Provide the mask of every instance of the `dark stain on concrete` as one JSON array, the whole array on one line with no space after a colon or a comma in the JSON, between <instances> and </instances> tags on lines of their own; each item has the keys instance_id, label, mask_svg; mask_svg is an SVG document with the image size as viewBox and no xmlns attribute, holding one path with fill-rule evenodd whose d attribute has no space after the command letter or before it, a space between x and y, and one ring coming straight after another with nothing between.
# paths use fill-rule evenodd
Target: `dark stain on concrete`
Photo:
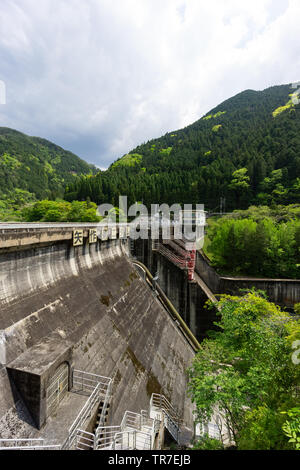
<instances>
[{"instance_id":1,"label":"dark stain on concrete","mask_svg":"<svg viewBox=\"0 0 300 470\"><path fill-rule=\"evenodd\" d=\"M130 287L133 282L138 278L138 274L134 271L132 271L129 276L129 280L128 278L124 283L124 287Z\"/></svg>"},{"instance_id":2,"label":"dark stain on concrete","mask_svg":"<svg viewBox=\"0 0 300 470\"><path fill-rule=\"evenodd\" d=\"M138 276L136 272L134 270L129 276L129 277L132 282L136 279L138 278Z\"/></svg>"},{"instance_id":3,"label":"dark stain on concrete","mask_svg":"<svg viewBox=\"0 0 300 470\"><path fill-rule=\"evenodd\" d=\"M151 399L152 394L155 393L160 394L162 390L162 388L156 377L151 373L153 372L149 372L149 376L146 387L147 394Z\"/></svg>"},{"instance_id":4,"label":"dark stain on concrete","mask_svg":"<svg viewBox=\"0 0 300 470\"><path fill-rule=\"evenodd\" d=\"M126 354L129 356L133 364L137 374L139 373L143 373L145 372L145 368L137 358L134 353L130 347L128 347L125 353Z\"/></svg>"},{"instance_id":5,"label":"dark stain on concrete","mask_svg":"<svg viewBox=\"0 0 300 470\"><path fill-rule=\"evenodd\" d=\"M79 369L114 378L118 385L114 397L114 412L111 425L119 425L126 409L138 411L149 406L149 399L152 393L170 394L169 388L164 391L168 366L172 368L172 378L175 385L171 397L166 397L184 402L186 383L185 375L178 364L178 356L182 358L187 369L194 354L159 303L153 299L152 292L136 273L126 256L113 253L113 257L100 265L91 247L91 253L94 263L92 269L82 268L85 264L80 262L80 251L76 256L75 263L81 275L75 277L66 260L66 243L60 243L55 246L43 247L29 256L24 252L7 255L0 257L0 264L5 263L0 272L9 275L5 285L15 294L15 283L23 287L18 299L7 302L0 300L0 329L4 329L15 323L16 336L10 338L7 352L10 362L27 350L27 346L19 341L17 333L23 329L25 338L30 337L30 346L36 344L58 329L64 329L66 338L58 338L63 344L68 340L72 346L72 364ZM7 372L2 377L0 364L0 400L3 405L0 411L0 435L6 414L10 409L9 399L11 392L5 384ZM44 267L48 264L55 275L57 269L61 276L60 281L52 284L53 276L49 276L49 284L46 290L40 281L40 267L42 262ZM21 428L19 432L9 433L5 432L8 437L29 437L33 434ZM38 312L39 322L26 321L27 312ZM120 290L126 280L131 285L120 294ZM175 353L176 366L172 367L172 359ZM163 358L166 365L165 369L159 365ZM38 282L33 293L31 286ZM169 344L174 346L174 350L169 351ZM18 322L24 320L24 328ZM68 251L74 255L72 246ZM105 256L105 246L101 246ZM30 264L30 272L25 268ZM22 420L17 419L18 426ZM124 297L124 291L129 293Z\"/></svg>"},{"instance_id":6,"label":"dark stain on concrete","mask_svg":"<svg viewBox=\"0 0 300 470\"><path fill-rule=\"evenodd\" d=\"M110 303L110 297L108 296L102 295L100 298L100 302L108 307L109 307Z\"/></svg>"},{"instance_id":7,"label":"dark stain on concrete","mask_svg":"<svg viewBox=\"0 0 300 470\"><path fill-rule=\"evenodd\" d=\"M122 376L119 370L120 369L118 369L114 377L114 384L115 388L117 388L122 379Z\"/></svg>"}]
</instances>

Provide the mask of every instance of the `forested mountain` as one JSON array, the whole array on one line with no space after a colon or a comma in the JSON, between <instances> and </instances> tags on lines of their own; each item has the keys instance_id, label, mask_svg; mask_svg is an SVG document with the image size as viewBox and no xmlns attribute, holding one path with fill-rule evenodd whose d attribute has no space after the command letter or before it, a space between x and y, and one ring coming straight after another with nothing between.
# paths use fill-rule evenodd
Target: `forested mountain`
<instances>
[{"instance_id":1,"label":"forested mountain","mask_svg":"<svg viewBox=\"0 0 300 470\"><path fill-rule=\"evenodd\" d=\"M76 175L96 173L96 168L90 165L75 155L44 139L35 137L30 137L24 134L9 128L0 128L0 204L6 204L17 205L38 199L49 198L54 198L58 196L63 196L65 185L70 184Z\"/></svg>"},{"instance_id":2,"label":"forested mountain","mask_svg":"<svg viewBox=\"0 0 300 470\"><path fill-rule=\"evenodd\" d=\"M181 130L170 132L160 138L152 140L137 147L118 160L106 172L100 172L94 177L87 177L76 178L66 189L65 198L70 201L76 199L83 200L88 197L96 203L109 202L118 205L118 195L128 195L130 204L136 201L142 201L148 206L152 203L204 203L206 208L212 210L218 208L221 196L226 198L226 209L246 208L251 204L286 204L300 201L300 105L295 103L296 91L289 85L270 87L263 91L247 90L224 102L193 124Z\"/></svg>"}]
</instances>

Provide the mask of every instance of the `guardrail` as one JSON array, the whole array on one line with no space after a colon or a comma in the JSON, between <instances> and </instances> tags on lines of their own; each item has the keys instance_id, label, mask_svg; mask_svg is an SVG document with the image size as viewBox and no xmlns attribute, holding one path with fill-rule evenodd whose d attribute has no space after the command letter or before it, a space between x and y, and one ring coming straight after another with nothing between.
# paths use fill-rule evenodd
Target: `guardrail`
<instances>
[{"instance_id":1,"label":"guardrail","mask_svg":"<svg viewBox=\"0 0 300 470\"><path fill-rule=\"evenodd\" d=\"M77 432L76 437L75 448L78 450L93 450L94 448L94 434L78 429Z\"/></svg>"},{"instance_id":2,"label":"guardrail","mask_svg":"<svg viewBox=\"0 0 300 470\"><path fill-rule=\"evenodd\" d=\"M173 406L167 399L164 395L158 394L153 393L151 397L150 404L151 407L155 407L165 411L167 413L172 417L172 419L181 424L183 423L183 421L180 417L178 412Z\"/></svg>"},{"instance_id":3,"label":"guardrail","mask_svg":"<svg viewBox=\"0 0 300 470\"><path fill-rule=\"evenodd\" d=\"M188 267L188 261L187 257L183 258L178 255L175 254L160 244L156 250L168 259L173 263L179 266L179 267L187 269Z\"/></svg>"},{"instance_id":4,"label":"guardrail","mask_svg":"<svg viewBox=\"0 0 300 470\"><path fill-rule=\"evenodd\" d=\"M140 431L124 431L118 433L115 435L112 447L113 450L135 450L133 449L142 450L151 450L152 446L151 444L152 440L150 434Z\"/></svg>"},{"instance_id":5,"label":"guardrail","mask_svg":"<svg viewBox=\"0 0 300 470\"><path fill-rule=\"evenodd\" d=\"M75 369L74 368L72 378L72 392L82 393L86 393L90 394L98 385L99 387L99 391L106 395L108 386L112 379L108 377L104 377L91 373Z\"/></svg>"},{"instance_id":6,"label":"guardrail","mask_svg":"<svg viewBox=\"0 0 300 470\"><path fill-rule=\"evenodd\" d=\"M32 439L0 439L0 450L56 450L60 450L62 446L58 445L48 444L44 444L44 439L40 438Z\"/></svg>"},{"instance_id":7,"label":"guardrail","mask_svg":"<svg viewBox=\"0 0 300 470\"><path fill-rule=\"evenodd\" d=\"M78 370L73 370L73 391L79 393L84 393L91 392L89 397L84 406L81 410L70 428L68 437L62 446L63 450L71 449L76 439L78 433L82 432L81 429L90 415L95 406L100 404L102 398L104 401L99 425L103 422L109 398L111 393L112 379L108 377L104 377Z\"/></svg>"},{"instance_id":8,"label":"guardrail","mask_svg":"<svg viewBox=\"0 0 300 470\"><path fill-rule=\"evenodd\" d=\"M152 394L150 402L150 407L158 408L162 412L165 426L176 441L179 442L180 430L181 425L183 424L183 420L180 418L178 413L164 395L156 394Z\"/></svg>"},{"instance_id":9,"label":"guardrail","mask_svg":"<svg viewBox=\"0 0 300 470\"><path fill-rule=\"evenodd\" d=\"M161 421L146 416L147 413L144 409L140 414L129 411L125 412L120 426L99 426L96 432L94 450L106 450L110 449L125 450L135 449L144 450L150 450L154 441L156 433L159 431Z\"/></svg>"},{"instance_id":10,"label":"guardrail","mask_svg":"<svg viewBox=\"0 0 300 470\"><path fill-rule=\"evenodd\" d=\"M180 428L178 424L163 410L164 418L164 422L165 426L168 430L175 440L177 442L179 442L180 430Z\"/></svg>"},{"instance_id":11,"label":"guardrail","mask_svg":"<svg viewBox=\"0 0 300 470\"><path fill-rule=\"evenodd\" d=\"M140 414L129 411L125 412L120 426L103 426L102 419L94 434L82 430L79 425L86 420L95 403L95 397L97 397L97 391L101 389L102 382L99 381L86 404L71 427L68 438L62 447L64 449L70 449L75 444L75 448L81 450L87 449L102 450L130 450L134 449L143 450L151 450L154 444L156 434L159 432L161 421L176 441L179 442L180 428L182 421L179 417L178 413L164 395L152 394L150 402L150 409L155 408L159 410L161 414L161 420L150 417L146 410L142 410ZM81 372L80 370L75 372L77 386L84 390L88 382L83 379L89 375L93 377L91 380L98 380L93 378L95 377L108 380L106 398L110 395L111 379ZM86 374L82 378L82 374Z\"/></svg>"},{"instance_id":12,"label":"guardrail","mask_svg":"<svg viewBox=\"0 0 300 470\"><path fill-rule=\"evenodd\" d=\"M136 430L141 430L142 422L142 416L141 414L133 413L135 412L126 411L123 417L123 419L121 423L121 429L122 431L126 429L127 428L132 428Z\"/></svg>"},{"instance_id":13,"label":"guardrail","mask_svg":"<svg viewBox=\"0 0 300 470\"><path fill-rule=\"evenodd\" d=\"M121 426L99 426L96 431L95 436L95 444L94 449L97 450L104 450L111 449L113 444L114 438L117 433L121 432Z\"/></svg>"}]
</instances>

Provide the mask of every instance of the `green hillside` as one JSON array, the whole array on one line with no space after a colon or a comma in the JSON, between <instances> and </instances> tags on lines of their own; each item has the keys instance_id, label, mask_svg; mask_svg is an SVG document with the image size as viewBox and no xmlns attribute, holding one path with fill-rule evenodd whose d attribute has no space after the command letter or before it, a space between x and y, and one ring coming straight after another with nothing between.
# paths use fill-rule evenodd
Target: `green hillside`
<instances>
[{"instance_id":1,"label":"green hillside","mask_svg":"<svg viewBox=\"0 0 300 470\"><path fill-rule=\"evenodd\" d=\"M300 202L300 106L293 103L291 95L295 91L288 85L270 87L263 91L247 90L222 103L196 122L186 128L168 133L162 137L150 141L137 147L116 162L105 172L100 172L93 178L76 178L74 182L67 186L65 198L69 200L91 198L95 203L110 202L117 205L119 195L128 195L130 204L136 201L142 201L148 206L152 203L204 203L207 209L215 209L219 207L220 197L226 197L226 209L246 208L251 204L286 204Z\"/></svg>"},{"instance_id":2,"label":"green hillside","mask_svg":"<svg viewBox=\"0 0 300 470\"><path fill-rule=\"evenodd\" d=\"M96 168L90 165L75 155L44 139L29 136L9 128L0 128L0 208L4 206L17 206L27 202L47 198L53 198L63 196L65 186L73 181L76 175L96 174Z\"/></svg>"}]
</instances>

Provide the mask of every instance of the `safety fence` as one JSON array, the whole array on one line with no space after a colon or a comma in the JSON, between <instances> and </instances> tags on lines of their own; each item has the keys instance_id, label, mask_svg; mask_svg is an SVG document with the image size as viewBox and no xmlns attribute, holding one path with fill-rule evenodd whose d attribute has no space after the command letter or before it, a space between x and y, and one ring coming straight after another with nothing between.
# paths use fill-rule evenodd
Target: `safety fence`
<instances>
[{"instance_id":1,"label":"safety fence","mask_svg":"<svg viewBox=\"0 0 300 470\"><path fill-rule=\"evenodd\" d=\"M81 393L90 393L89 397L73 423L69 430L68 436L62 446L64 450L72 449L76 440L76 447L81 436L85 433L82 429L87 420L97 405L99 406L100 402L103 401L103 405L99 425L100 427L102 425L105 418L108 402L111 394L112 382L112 378L100 376L82 371L74 370L73 373L73 392Z\"/></svg>"},{"instance_id":2,"label":"safety fence","mask_svg":"<svg viewBox=\"0 0 300 470\"><path fill-rule=\"evenodd\" d=\"M37 439L32 439L0 439L0 451L5 450L60 450L61 446L52 444L46 444L43 438Z\"/></svg>"}]
</instances>

